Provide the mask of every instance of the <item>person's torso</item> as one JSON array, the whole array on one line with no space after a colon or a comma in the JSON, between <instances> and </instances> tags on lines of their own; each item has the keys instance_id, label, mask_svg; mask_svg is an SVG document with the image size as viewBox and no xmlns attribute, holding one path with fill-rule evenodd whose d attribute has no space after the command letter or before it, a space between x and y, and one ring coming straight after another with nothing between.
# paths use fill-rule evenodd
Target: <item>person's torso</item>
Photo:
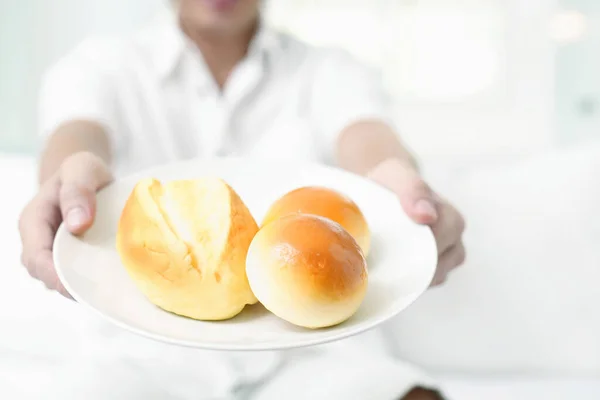
<instances>
[{"instance_id":1,"label":"person's torso","mask_svg":"<svg viewBox=\"0 0 600 400\"><path fill-rule=\"evenodd\" d=\"M233 155L321 162L325 158L320 152L319 139L310 119L309 100L313 87L309 84L312 67L307 46L286 36L276 35L277 45L251 51L232 71L223 89L219 89L209 73L200 54L192 49L183 50L168 72L157 77L153 57L148 57L151 44L150 37L133 40L125 45L121 54L122 67L115 69L114 83L116 88L115 103L117 121L115 128L120 141L116 159L120 171L129 172L165 163L198 157L209 157Z\"/></svg>"}]
</instances>

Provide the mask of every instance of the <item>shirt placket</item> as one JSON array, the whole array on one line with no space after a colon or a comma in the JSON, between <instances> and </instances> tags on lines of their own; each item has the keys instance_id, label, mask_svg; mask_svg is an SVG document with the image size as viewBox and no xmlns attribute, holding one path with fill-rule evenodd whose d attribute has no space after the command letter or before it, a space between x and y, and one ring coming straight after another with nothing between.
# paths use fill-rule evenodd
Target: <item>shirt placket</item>
<instances>
[{"instance_id":1,"label":"shirt placket","mask_svg":"<svg viewBox=\"0 0 600 400\"><path fill-rule=\"evenodd\" d=\"M229 107L222 97L212 94L205 99L204 106L201 111L199 109L200 117L202 121L200 134L202 138L200 142L202 147L199 152L205 157L221 156L226 154L227 150L227 139L229 127Z\"/></svg>"},{"instance_id":2,"label":"shirt placket","mask_svg":"<svg viewBox=\"0 0 600 400\"><path fill-rule=\"evenodd\" d=\"M233 71L227 86L224 91L222 97L224 103L229 104L226 108L227 112L228 122L225 133L223 137L222 155L236 156L240 154L244 147L242 142L247 139L239 136L239 126L240 122L236 118L242 110L240 107L244 107L249 102L248 98L256 90L264 76L264 67L262 53L250 55L246 60Z\"/></svg>"}]
</instances>

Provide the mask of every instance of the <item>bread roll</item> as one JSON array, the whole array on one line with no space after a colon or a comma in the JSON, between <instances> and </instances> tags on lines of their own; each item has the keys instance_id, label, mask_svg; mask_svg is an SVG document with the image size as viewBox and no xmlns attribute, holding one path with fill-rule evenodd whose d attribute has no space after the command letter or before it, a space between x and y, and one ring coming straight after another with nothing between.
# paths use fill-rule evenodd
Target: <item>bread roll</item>
<instances>
[{"instance_id":1,"label":"bread roll","mask_svg":"<svg viewBox=\"0 0 600 400\"><path fill-rule=\"evenodd\" d=\"M154 304L167 311L198 320L224 320L234 317L248 304L255 304L257 300L250 288L245 270L246 254L252 239L258 230L258 226L246 206L232 188L220 179L206 178L195 180L172 181L164 185L154 179L144 179L137 184L126 203L119 222L116 244L118 252L127 271L143 294Z\"/></svg>"},{"instance_id":2,"label":"bread roll","mask_svg":"<svg viewBox=\"0 0 600 400\"><path fill-rule=\"evenodd\" d=\"M287 321L298 326L315 329L336 325L350 318L357 310L365 297L368 280L365 258L360 248L351 235L338 224L328 219L312 215L296 214L281 218L262 227L251 243L247 259L247 272L249 281L253 291L261 303L274 314Z\"/></svg>"},{"instance_id":3,"label":"bread roll","mask_svg":"<svg viewBox=\"0 0 600 400\"><path fill-rule=\"evenodd\" d=\"M322 187L304 187L291 191L276 201L269 209L263 221L263 225L282 217L290 214L301 213L312 214L327 218L336 222L346 229L355 239L358 243L366 257L370 252L370 231L366 220L358 206L348 197L334 190Z\"/></svg>"}]
</instances>

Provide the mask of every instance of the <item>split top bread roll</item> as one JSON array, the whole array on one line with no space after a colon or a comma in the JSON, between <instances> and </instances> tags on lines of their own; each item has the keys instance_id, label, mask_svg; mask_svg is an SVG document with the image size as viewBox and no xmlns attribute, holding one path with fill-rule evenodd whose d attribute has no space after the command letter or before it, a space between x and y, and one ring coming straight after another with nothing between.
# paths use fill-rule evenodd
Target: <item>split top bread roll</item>
<instances>
[{"instance_id":1,"label":"split top bread roll","mask_svg":"<svg viewBox=\"0 0 600 400\"><path fill-rule=\"evenodd\" d=\"M357 311L365 296L368 282L368 277L365 258L354 238L338 224L328 219L312 215L296 214L281 218L262 227L252 242L247 259L247 273L253 291L261 303L274 314L291 323L303 327L316 329L336 325L348 319Z\"/></svg>"},{"instance_id":2,"label":"split top bread roll","mask_svg":"<svg viewBox=\"0 0 600 400\"><path fill-rule=\"evenodd\" d=\"M116 244L118 252L127 271L143 294L154 304L169 312L200 320L222 320L234 317L248 304L255 304L257 300L250 289L245 269L247 250L258 228L256 223L246 206L232 188L220 179L206 178L195 180L172 181L164 185L154 179L144 179L137 184L126 203L119 222Z\"/></svg>"},{"instance_id":3,"label":"split top bread roll","mask_svg":"<svg viewBox=\"0 0 600 400\"><path fill-rule=\"evenodd\" d=\"M276 201L269 209L263 221L263 225L287 215L299 213L312 214L327 218L336 222L346 229L355 239L358 243L366 256L369 254L371 238L370 231L366 219L357 205L348 197L334 190L322 187L304 187L291 191Z\"/></svg>"}]
</instances>

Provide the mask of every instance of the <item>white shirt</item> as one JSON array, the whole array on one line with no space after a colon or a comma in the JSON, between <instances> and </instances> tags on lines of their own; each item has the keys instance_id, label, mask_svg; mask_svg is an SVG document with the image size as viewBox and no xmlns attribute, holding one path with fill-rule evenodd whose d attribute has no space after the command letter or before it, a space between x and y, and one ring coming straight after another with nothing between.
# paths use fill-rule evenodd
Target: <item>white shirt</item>
<instances>
[{"instance_id":1,"label":"white shirt","mask_svg":"<svg viewBox=\"0 0 600 400\"><path fill-rule=\"evenodd\" d=\"M73 119L93 120L104 125L115 147L119 170L129 171L167 162L200 156L206 157L232 154L331 162L335 138L345 127L358 120L370 118L388 121L388 101L377 73L364 66L343 51L311 47L289 36L262 28L253 40L247 55L232 72L222 91L218 87L204 62L201 54L180 30L171 17L129 38L111 38L89 39L57 63L44 77L40 100L40 128L43 135L52 134L60 124Z\"/></svg>"},{"instance_id":2,"label":"white shirt","mask_svg":"<svg viewBox=\"0 0 600 400\"><path fill-rule=\"evenodd\" d=\"M291 37L263 28L257 34L245 59L234 69L223 90L219 90L199 52L182 33L173 19L169 19L128 38L89 39L53 66L44 77L40 98L40 129L43 136L51 135L61 124L71 120L90 120L103 124L116 154L117 173L126 173L163 163L189 158L236 154L272 158L286 158L331 163L337 136L345 127L359 120L373 118L389 122L387 98L376 74L342 51L313 48ZM133 336L98 322L86 333L102 343L95 354L87 354L84 360L64 372L65 379L53 380L55 386L45 391L63 399L122 399L155 398L198 399L230 399L242 387L264 383L251 399L269 400L292 399L355 399L394 400L413 384L424 380L421 374L387 355L378 331L371 334L372 346L366 346L364 337L358 339L360 346L328 346L344 350L335 357L321 355L322 351L300 351L303 360L286 364L280 353L237 354L204 352L168 346ZM95 379L100 370L106 383L100 384ZM382 397L374 398L375 390L380 390ZM374 364L365 372L365 362Z\"/></svg>"}]
</instances>

